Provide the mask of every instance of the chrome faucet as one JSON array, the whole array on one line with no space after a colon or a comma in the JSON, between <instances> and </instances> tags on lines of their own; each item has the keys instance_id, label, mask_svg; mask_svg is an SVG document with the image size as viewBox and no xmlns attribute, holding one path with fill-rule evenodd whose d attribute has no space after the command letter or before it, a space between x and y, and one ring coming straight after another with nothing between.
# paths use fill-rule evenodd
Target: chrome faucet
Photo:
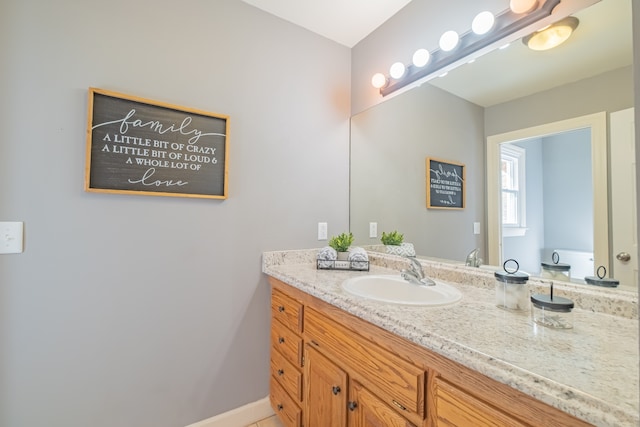
<instances>
[{"instance_id":1,"label":"chrome faucet","mask_svg":"<svg viewBox=\"0 0 640 427\"><path fill-rule=\"evenodd\" d=\"M426 277L423 271L422 266L418 260L412 257L407 257L409 261L409 269L403 269L401 272L401 277L411 283L420 286L433 286L437 284L431 279Z\"/></svg>"},{"instance_id":2,"label":"chrome faucet","mask_svg":"<svg viewBox=\"0 0 640 427\"><path fill-rule=\"evenodd\" d=\"M466 266L478 267L482 264L483 260L478 255L480 250L476 248L467 255L465 263Z\"/></svg>"}]
</instances>

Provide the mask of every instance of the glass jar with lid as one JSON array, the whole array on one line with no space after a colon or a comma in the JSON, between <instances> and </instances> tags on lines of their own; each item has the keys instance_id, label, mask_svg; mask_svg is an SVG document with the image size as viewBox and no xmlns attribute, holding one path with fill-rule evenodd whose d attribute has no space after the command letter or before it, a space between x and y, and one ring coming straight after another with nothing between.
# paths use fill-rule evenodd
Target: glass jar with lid
<instances>
[{"instance_id":1,"label":"glass jar with lid","mask_svg":"<svg viewBox=\"0 0 640 427\"><path fill-rule=\"evenodd\" d=\"M542 269L541 273L541 277L554 280L560 281L564 281L569 282L571 278L571 267L569 264L561 263L559 261L559 255L555 250L552 255L552 263L542 262L541 265Z\"/></svg>"},{"instance_id":2,"label":"glass jar with lid","mask_svg":"<svg viewBox=\"0 0 640 427\"><path fill-rule=\"evenodd\" d=\"M529 307L529 292L527 283L529 275L523 272L519 272L519 265L515 259L509 259L503 265L504 271L497 271L494 273L495 279L495 289L496 303L497 307L508 310L519 311L526 311ZM507 265L509 263L515 264L515 267L509 269Z\"/></svg>"},{"instance_id":3,"label":"glass jar with lid","mask_svg":"<svg viewBox=\"0 0 640 427\"><path fill-rule=\"evenodd\" d=\"M553 329L569 329L573 328L572 310L574 307L574 302L566 298L554 296L553 291L553 283L551 283L550 291L550 295L540 294L531 295L532 311L533 319L535 323Z\"/></svg>"}]
</instances>

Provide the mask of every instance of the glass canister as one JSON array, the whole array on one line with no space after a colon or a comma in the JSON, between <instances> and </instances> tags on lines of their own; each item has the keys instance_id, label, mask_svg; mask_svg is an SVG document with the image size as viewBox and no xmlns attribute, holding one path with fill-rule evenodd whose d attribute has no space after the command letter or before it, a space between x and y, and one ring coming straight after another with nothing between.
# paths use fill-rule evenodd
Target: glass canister
<instances>
[{"instance_id":1,"label":"glass canister","mask_svg":"<svg viewBox=\"0 0 640 427\"><path fill-rule=\"evenodd\" d=\"M542 262L541 264L542 268L541 277L559 281L564 281L569 282L571 278L571 274L570 271L571 267L569 264L561 263L559 261L559 254L554 251L552 255L552 263Z\"/></svg>"},{"instance_id":2,"label":"glass canister","mask_svg":"<svg viewBox=\"0 0 640 427\"><path fill-rule=\"evenodd\" d=\"M529 275L523 272L519 272L519 265L516 260L510 259L503 264L504 271L498 271L494 273L496 279L495 286L496 304L499 308L516 311L526 311L529 307L529 292L527 284ZM515 268L508 269L507 263L515 263Z\"/></svg>"},{"instance_id":3,"label":"glass canister","mask_svg":"<svg viewBox=\"0 0 640 427\"><path fill-rule=\"evenodd\" d=\"M536 324L555 329L569 329L573 328L572 310L574 306L574 302L569 299L553 295L553 284L552 282L549 295L537 294L531 296L532 310L533 319Z\"/></svg>"}]
</instances>

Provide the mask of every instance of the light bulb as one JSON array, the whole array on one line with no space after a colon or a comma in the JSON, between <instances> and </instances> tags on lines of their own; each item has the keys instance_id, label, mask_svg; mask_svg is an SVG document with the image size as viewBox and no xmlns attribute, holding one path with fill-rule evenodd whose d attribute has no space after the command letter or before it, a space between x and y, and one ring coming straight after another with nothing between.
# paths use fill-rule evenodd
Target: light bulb
<instances>
[{"instance_id":1,"label":"light bulb","mask_svg":"<svg viewBox=\"0 0 640 427\"><path fill-rule=\"evenodd\" d=\"M399 79L403 76L405 72L405 68L404 64L400 62L395 62L390 68L390 73L391 77L395 79Z\"/></svg>"},{"instance_id":2,"label":"light bulb","mask_svg":"<svg viewBox=\"0 0 640 427\"><path fill-rule=\"evenodd\" d=\"M490 31L493 27L495 22L495 17L491 12L487 11L483 11L476 16L472 22L472 31L476 34L481 35L485 34Z\"/></svg>"},{"instance_id":3,"label":"light bulb","mask_svg":"<svg viewBox=\"0 0 640 427\"><path fill-rule=\"evenodd\" d=\"M412 59L413 63L416 67L423 67L429 62L430 58L430 54L428 50L424 49L418 49L414 54Z\"/></svg>"},{"instance_id":4,"label":"light bulb","mask_svg":"<svg viewBox=\"0 0 640 427\"><path fill-rule=\"evenodd\" d=\"M532 11L537 5L537 0L510 0L510 8L514 13L519 14L527 13Z\"/></svg>"},{"instance_id":5,"label":"light bulb","mask_svg":"<svg viewBox=\"0 0 640 427\"><path fill-rule=\"evenodd\" d=\"M379 89L383 87L387 84L387 80L386 76L381 73L377 73L375 74L374 74L371 80L371 83L374 88Z\"/></svg>"},{"instance_id":6,"label":"light bulb","mask_svg":"<svg viewBox=\"0 0 640 427\"><path fill-rule=\"evenodd\" d=\"M441 37L439 43L441 50L446 51L450 51L454 49L457 45L459 41L459 37L457 32L451 30L444 33Z\"/></svg>"}]
</instances>

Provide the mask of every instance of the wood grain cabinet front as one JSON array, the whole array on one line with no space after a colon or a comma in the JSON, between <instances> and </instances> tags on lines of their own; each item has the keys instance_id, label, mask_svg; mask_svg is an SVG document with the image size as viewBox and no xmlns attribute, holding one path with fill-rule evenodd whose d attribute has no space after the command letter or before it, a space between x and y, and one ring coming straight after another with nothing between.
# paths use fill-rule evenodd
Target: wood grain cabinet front
<instances>
[{"instance_id":1,"label":"wood grain cabinet front","mask_svg":"<svg viewBox=\"0 0 640 427\"><path fill-rule=\"evenodd\" d=\"M524 424L512 417L455 386L440 378L436 378L434 382L433 396L436 416L435 421L436 426L441 427L466 427L470 426L479 427L525 427L529 424Z\"/></svg>"},{"instance_id":2,"label":"wood grain cabinet front","mask_svg":"<svg viewBox=\"0 0 640 427\"><path fill-rule=\"evenodd\" d=\"M271 301L271 356L270 364L271 368L270 397L272 408L286 427L302 427L303 376L302 372L303 360L303 339L301 335L303 328L303 306L300 302L277 289L273 289Z\"/></svg>"},{"instance_id":3,"label":"wood grain cabinet front","mask_svg":"<svg viewBox=\"0 0 640 427\"><path fill-rule=\"evenodd\" d=\"M335 357L351 376L356 377L364 385L389 405L399 410L402 415L419 423L425 416L425 370L380 347L320 313L312 309L306 309L305 314L305 336L308 343Z\"/></svg>"},{"instance_id":4,"label":"wood grain cabinet front","mask_svg":"<svg viewBox=\"0 0 640 427\"><path fill-rule=\"evenodd\" d=\"M285 427L547 427L585 427L589 424L502 383L496 381L430 350L408 341L276 279L270 278L273 289L272 297L271 364L271 403Z\"/></svg>"},{"instance_id":5,"label":"wood grain cabinet front","mask_svg":"<svg viewBox=\"0 0 640 427\"><path fill-rule=\"evenodd\" d=\"M401 416L382 400L356 381L352 381L349 388L348 405L348 423L349 427L370 427L374 426L395 427L416 427L405 418Z\"/></svg>"}]
</instances>

